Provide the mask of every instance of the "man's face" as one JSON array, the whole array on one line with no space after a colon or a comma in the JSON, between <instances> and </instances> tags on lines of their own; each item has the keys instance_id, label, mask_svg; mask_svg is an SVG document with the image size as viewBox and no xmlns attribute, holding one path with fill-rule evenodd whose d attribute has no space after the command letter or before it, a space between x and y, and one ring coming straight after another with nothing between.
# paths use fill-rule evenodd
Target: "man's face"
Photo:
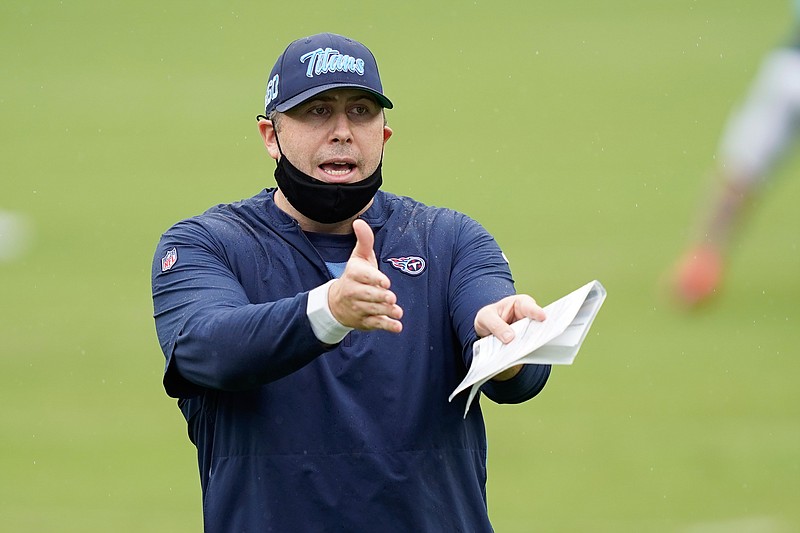
<instances>
[{"instance_id":1,"label":"man's face","mask_svg":"<svg viewBox=\"0 0 800 533\"><path fill-rule=\"evenodd\" d=\"M281 150L291 163L301 171L319 180L330 183L351 183L363 180L374 172L381 159L384 144L392 134L392 130L384 125L383 109L367 92L355 89L334 89L323 93L293 108L280 116L277 122L277 132Z\"/></svg>"}]
</instances>

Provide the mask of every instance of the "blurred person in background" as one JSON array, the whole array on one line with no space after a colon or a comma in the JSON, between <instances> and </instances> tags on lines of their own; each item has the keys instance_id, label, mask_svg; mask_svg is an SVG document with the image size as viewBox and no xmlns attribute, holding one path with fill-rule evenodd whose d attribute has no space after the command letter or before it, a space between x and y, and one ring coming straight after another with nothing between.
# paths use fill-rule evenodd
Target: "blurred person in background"
<instances>
[{"instance_id":1,"label":"blurred person in background","mask_svg":"<svg viewBox=\"0 0 800 533\"><path fill-rule=\"evenodd\" d=\"M277 161L276 187L176 224L162 236L153 261L152 278L156 330L167 362L162 383L170 396L177 398L198 454L206 532L259 531L491 532L486 503L486 434L479 404L464 415L466 394L448 403L448 397L467 373L475 340L492 333L506 343L515 337L509 324L524 317L544 321L545 313L530 296L515 294L511 272L499 246L483 227L466 215L381 191L383 148L392 134L384 114L393 104L383 93L374 56L362 43L334 34L320 34L292 42L276 62L267 85L264 115L257 116L259 132L270 156ZM503 371L481 387L484 395L498 403L519 403L539 394L549 377L550 365L519 365Z\"/></svg>"},{"instance_id":2,"label":"blurred person in background","mask_svg":"<svg viewBox=\"0 0 800 533\"><path fill-rule=\"evenodd\" d=\"M744 100L730 115L722 134L716 166L711 175L710 197L702 207L689 244L674 266L670 276L671 293L680 304L691 309L708 301L718 294L721 288L732 245L764 183L774 172L775 168L797 137L800 116L800 0L792 2L794 21L793 30L787 42L772 50L763 58L758 72Z\"/></svg>"},{"instance_id":3,"label":"blurred person in background","mask_svg":"<svg viewBox=\"0 0 800 533\"><path fill-rule=\"evenodd\" d=\"M23 257L30 248L33 240L33 225L30 216L20 212L0 209L0 263L10 263Z\"/></svg>"}]
</instances>

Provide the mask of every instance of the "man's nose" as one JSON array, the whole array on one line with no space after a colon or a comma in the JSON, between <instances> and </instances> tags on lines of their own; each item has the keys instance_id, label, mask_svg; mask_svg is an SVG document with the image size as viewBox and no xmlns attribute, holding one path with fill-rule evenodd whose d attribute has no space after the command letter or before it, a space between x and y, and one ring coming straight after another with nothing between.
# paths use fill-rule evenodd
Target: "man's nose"
<instances>
[{"instance_id":1,"label":"man's nose","mask_svg":"<svg viewBox=\"0 0 800 533\"><path fill-rule=\"evenodd\" d=\"M334 114L334 119L333 128L331 134L331 142L348 143L352 142L352 133L350 120L345 112Z\"/></svg>"}]
</instances>

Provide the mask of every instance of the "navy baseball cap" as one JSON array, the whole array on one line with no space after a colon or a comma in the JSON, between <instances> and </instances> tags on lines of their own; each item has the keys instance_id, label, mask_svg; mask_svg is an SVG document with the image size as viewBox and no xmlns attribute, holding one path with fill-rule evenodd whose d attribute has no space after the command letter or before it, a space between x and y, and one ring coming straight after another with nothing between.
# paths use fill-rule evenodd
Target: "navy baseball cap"
<instances>
[{"instance_id":1,"label":"navy baseball cap","mask_svg":"<svg viewBox=\"0 0 800 533\"><path fill-rule=\"evenodd\" d=\"M372 94L384 108L393 108L392 102L384 95L375 58L367 47L355 40L332 33L322 33L293 41L280 56L271 72L266 91L265 102L265 114L269 115L273 110L284 112L322 92L338 88L350 88L361 89Z\"/></svg>"}]
</instances>

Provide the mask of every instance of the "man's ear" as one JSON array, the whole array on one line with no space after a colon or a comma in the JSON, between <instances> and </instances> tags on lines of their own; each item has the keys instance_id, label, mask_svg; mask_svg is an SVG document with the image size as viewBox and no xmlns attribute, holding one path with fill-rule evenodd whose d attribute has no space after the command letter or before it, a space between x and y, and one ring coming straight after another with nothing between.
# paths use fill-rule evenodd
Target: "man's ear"
<instances>
[{"instance_id":1,"label":"man's ear","mask_svg":"<svg viewBox=\"0 0 800 533\"><path fill-rule=\"evenodd\" d=\"M389 127L388 126L384 126L383 136L383 140L384 144L387 142L392 135L393 134L393 130Z\"/></svg>"},{"instance_id":2,"label":"man's ear","mask_svg":"<svg viewBox=\"0 0 800 533\"><path fill-rule=\"evenodd\" d=\"M258 122L258 128L264 144L269 154L273 159L277 160L280 155L273 121L262 117Z\"/></svg>"}]
</instances>

